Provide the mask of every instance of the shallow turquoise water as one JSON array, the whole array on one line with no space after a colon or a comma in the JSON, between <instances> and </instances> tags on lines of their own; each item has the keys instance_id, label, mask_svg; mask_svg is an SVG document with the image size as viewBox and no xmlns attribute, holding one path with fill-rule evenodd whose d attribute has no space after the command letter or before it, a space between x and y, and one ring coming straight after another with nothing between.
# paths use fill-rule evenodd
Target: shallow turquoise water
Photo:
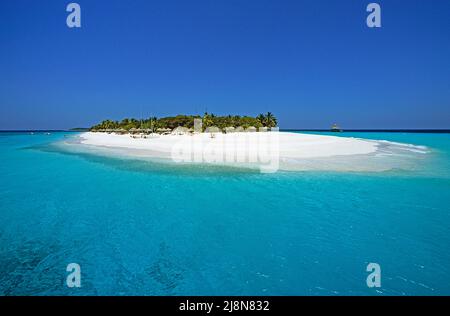
<instances>
[{"instance_id":1,"label":"shallow turquoise water","mask_svg":"<svg viewBox=\"0 0 450 316\"><path fill-rule=\"evenodd\" d=\"M398 170L376 173L308 172L284 172L269 174L219 168L177 167L151 163L60 152L48 144L71 133L36 134L0 133L0 294L7 295L122 295L403 295L450 295L450 146L450 134L372 133L343 133L338 135L388 140L428 146L431 151L420 170ZM68 288L65 283L67 263L80 263L82 276L82 288ZM382 288L368 288L366 284L368 262L380 263L382 273Z\"/></svg>"}]
</instances>

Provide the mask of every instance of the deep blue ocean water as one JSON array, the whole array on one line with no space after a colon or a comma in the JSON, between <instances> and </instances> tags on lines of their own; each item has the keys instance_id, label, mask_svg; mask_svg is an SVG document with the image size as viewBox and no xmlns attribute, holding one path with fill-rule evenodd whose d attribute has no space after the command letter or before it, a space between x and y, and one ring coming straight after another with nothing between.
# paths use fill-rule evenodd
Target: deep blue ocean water
<instances>
[{"instance_id":1,"label":"deep blue ocean water","mask_svg":"<svg viewBox=\"0 0 450 316\"><path fill-rule=\"evenodd\" d=\"M343 133L338 135L395 141L427 146L431 151L419 170L397 170L369 173L329 172L282 172L271 174L207 167L176 167L162 164L60 152L48 144L75 133L3 133L0 137L0 295L347 295L450 295L450 134L392 133ZM381 288L369 288L366 284L366 266L370 261L381 265ZM66 266L73 261L81 266L81 288L66 287Z\"/></svg>"}]
</instances>

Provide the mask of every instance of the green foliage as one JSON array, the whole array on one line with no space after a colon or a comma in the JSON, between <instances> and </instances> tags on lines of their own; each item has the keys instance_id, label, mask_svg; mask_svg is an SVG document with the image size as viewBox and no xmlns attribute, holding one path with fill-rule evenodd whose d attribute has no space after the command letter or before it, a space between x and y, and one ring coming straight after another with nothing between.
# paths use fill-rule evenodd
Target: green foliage
<instances>
[{"instance_id":1,"label":"green foliage","mask_svg":"<svg viewBox=\"0 0 450 316\"><path fill-rule=\"evenodd\" d=\"M98 124L91 127L90 130L94 131L99 130L114 130L123 129L127 131L134 129L144 129L154 131L161 128L173 129L179 126L190 128L194 128L194 119L198 118L202 118L203 129L213 126L223 129L227 127L237 127L241 126L245 128L252 126L257 128L262 127L273 127L277 126L277 120L271 112L269 112L265 115L261 114L256 117L232 115L224 116L216 116L213 114L205 113L202 117L198 115L180 115L169 117L158 118L156 117L150 117L146 119L139 120L132 118L125 118L121 121L105 120Z\"/></svg>"},{"instance_id":2,"label":"green foliage","mask_svg":"<svg viewBox=\"0 0 450 316\"><path fill-rule=\"evenodd\" d=\"M266 112L268 113L266 115L262 114L257 115L257 119L263 126L271 128L272 127L276 127L277 125L277 120L275 116L270 112Z\"/></svg>"}]
</instances>

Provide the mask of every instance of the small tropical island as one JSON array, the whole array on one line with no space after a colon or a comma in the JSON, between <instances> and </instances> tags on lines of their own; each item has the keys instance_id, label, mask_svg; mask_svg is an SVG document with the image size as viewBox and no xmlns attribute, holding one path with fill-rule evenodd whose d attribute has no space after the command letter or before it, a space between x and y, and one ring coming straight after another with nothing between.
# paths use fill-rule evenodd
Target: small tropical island
<instances>
[{"instance_id":1,"label":"small tropical island","mask_svg":"<svg viewBox=\"0 0 450 316\"><path fill-rule=\"evenodd\" d=\"M393 163L381 161L375 153L381 149L385 152L400 152L413 150L417 152L427 152L422 148L414 148L410 145L392 144L367 139L288 131L279 131L277 117L269 112L255 117L235 115L219 116L208 113L202 115L180 115L157 118L151 117L144 119L127 118L120 120L105 120L77 136L76 144L83 146L90 153L97 153L101 155L116 155L138 159L163 159L173 162L219 164L242 167L254 167L254 156L261 161L276 162L276 170L290 170L294 171L309 170L372 171L387 170Z\"/></svg>"}]
</instances>

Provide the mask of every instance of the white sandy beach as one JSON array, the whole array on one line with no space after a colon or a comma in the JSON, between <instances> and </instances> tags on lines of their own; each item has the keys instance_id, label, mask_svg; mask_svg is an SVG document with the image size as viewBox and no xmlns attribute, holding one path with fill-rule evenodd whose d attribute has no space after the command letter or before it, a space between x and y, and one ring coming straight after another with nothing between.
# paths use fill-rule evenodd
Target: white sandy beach
<instances>
[{"instance_id":1,"label":"white sandy beach","mask_svg":"<svg viewBox=\"0 0 450 316\"><path fill-rule=\"evenodd\" d=\"M116 155L140 159L160 159L173 163L211 163L229 166L259 168L264 172L274 172L280 170L300 171L309 170L356 171L381 171L395 169L408 169L415 168L427 151L426 147L414 145L347 137L294 133L290 132L265 132L217 134L212 138L210 133L204 133L189 135L150 135L146 138L133 138L128 134L124 135L86 132L80 135L78 144L90 153L104 155ZM78 150L76 146L70 146Z\"/></svg>"},{"instance_id":2,"label":"white sandy beach","mask_svg":"<svg viewBox=\"0 0 450 316\"><path fill-rule=\"evenodd\" d=\"M172 152L177 143L182 142L189 142L199 140L203 146L193 147L193 151L201 151L207 147L211 150L220 150L224 148L229 149L232 145L236 145L233 149L239 151L261 143L261 140L265 140L266 133L244 133L216 134L215 138L211 138L209 133L205 133L190 135L161 135L149 136L152 138L133 138L128 135L123 135L87 132L81 135L83 144L90 145L108 147L147 150L161 153L161 157L165 157ZM279 150L279 154L280 158L303 158L326 157L348 155L368 154L376 151L378 145L374 142L353 138L305 134L286 132L278 132ZM239 145L239 140L243 141Z\"/></svg>"}]
</instances>

